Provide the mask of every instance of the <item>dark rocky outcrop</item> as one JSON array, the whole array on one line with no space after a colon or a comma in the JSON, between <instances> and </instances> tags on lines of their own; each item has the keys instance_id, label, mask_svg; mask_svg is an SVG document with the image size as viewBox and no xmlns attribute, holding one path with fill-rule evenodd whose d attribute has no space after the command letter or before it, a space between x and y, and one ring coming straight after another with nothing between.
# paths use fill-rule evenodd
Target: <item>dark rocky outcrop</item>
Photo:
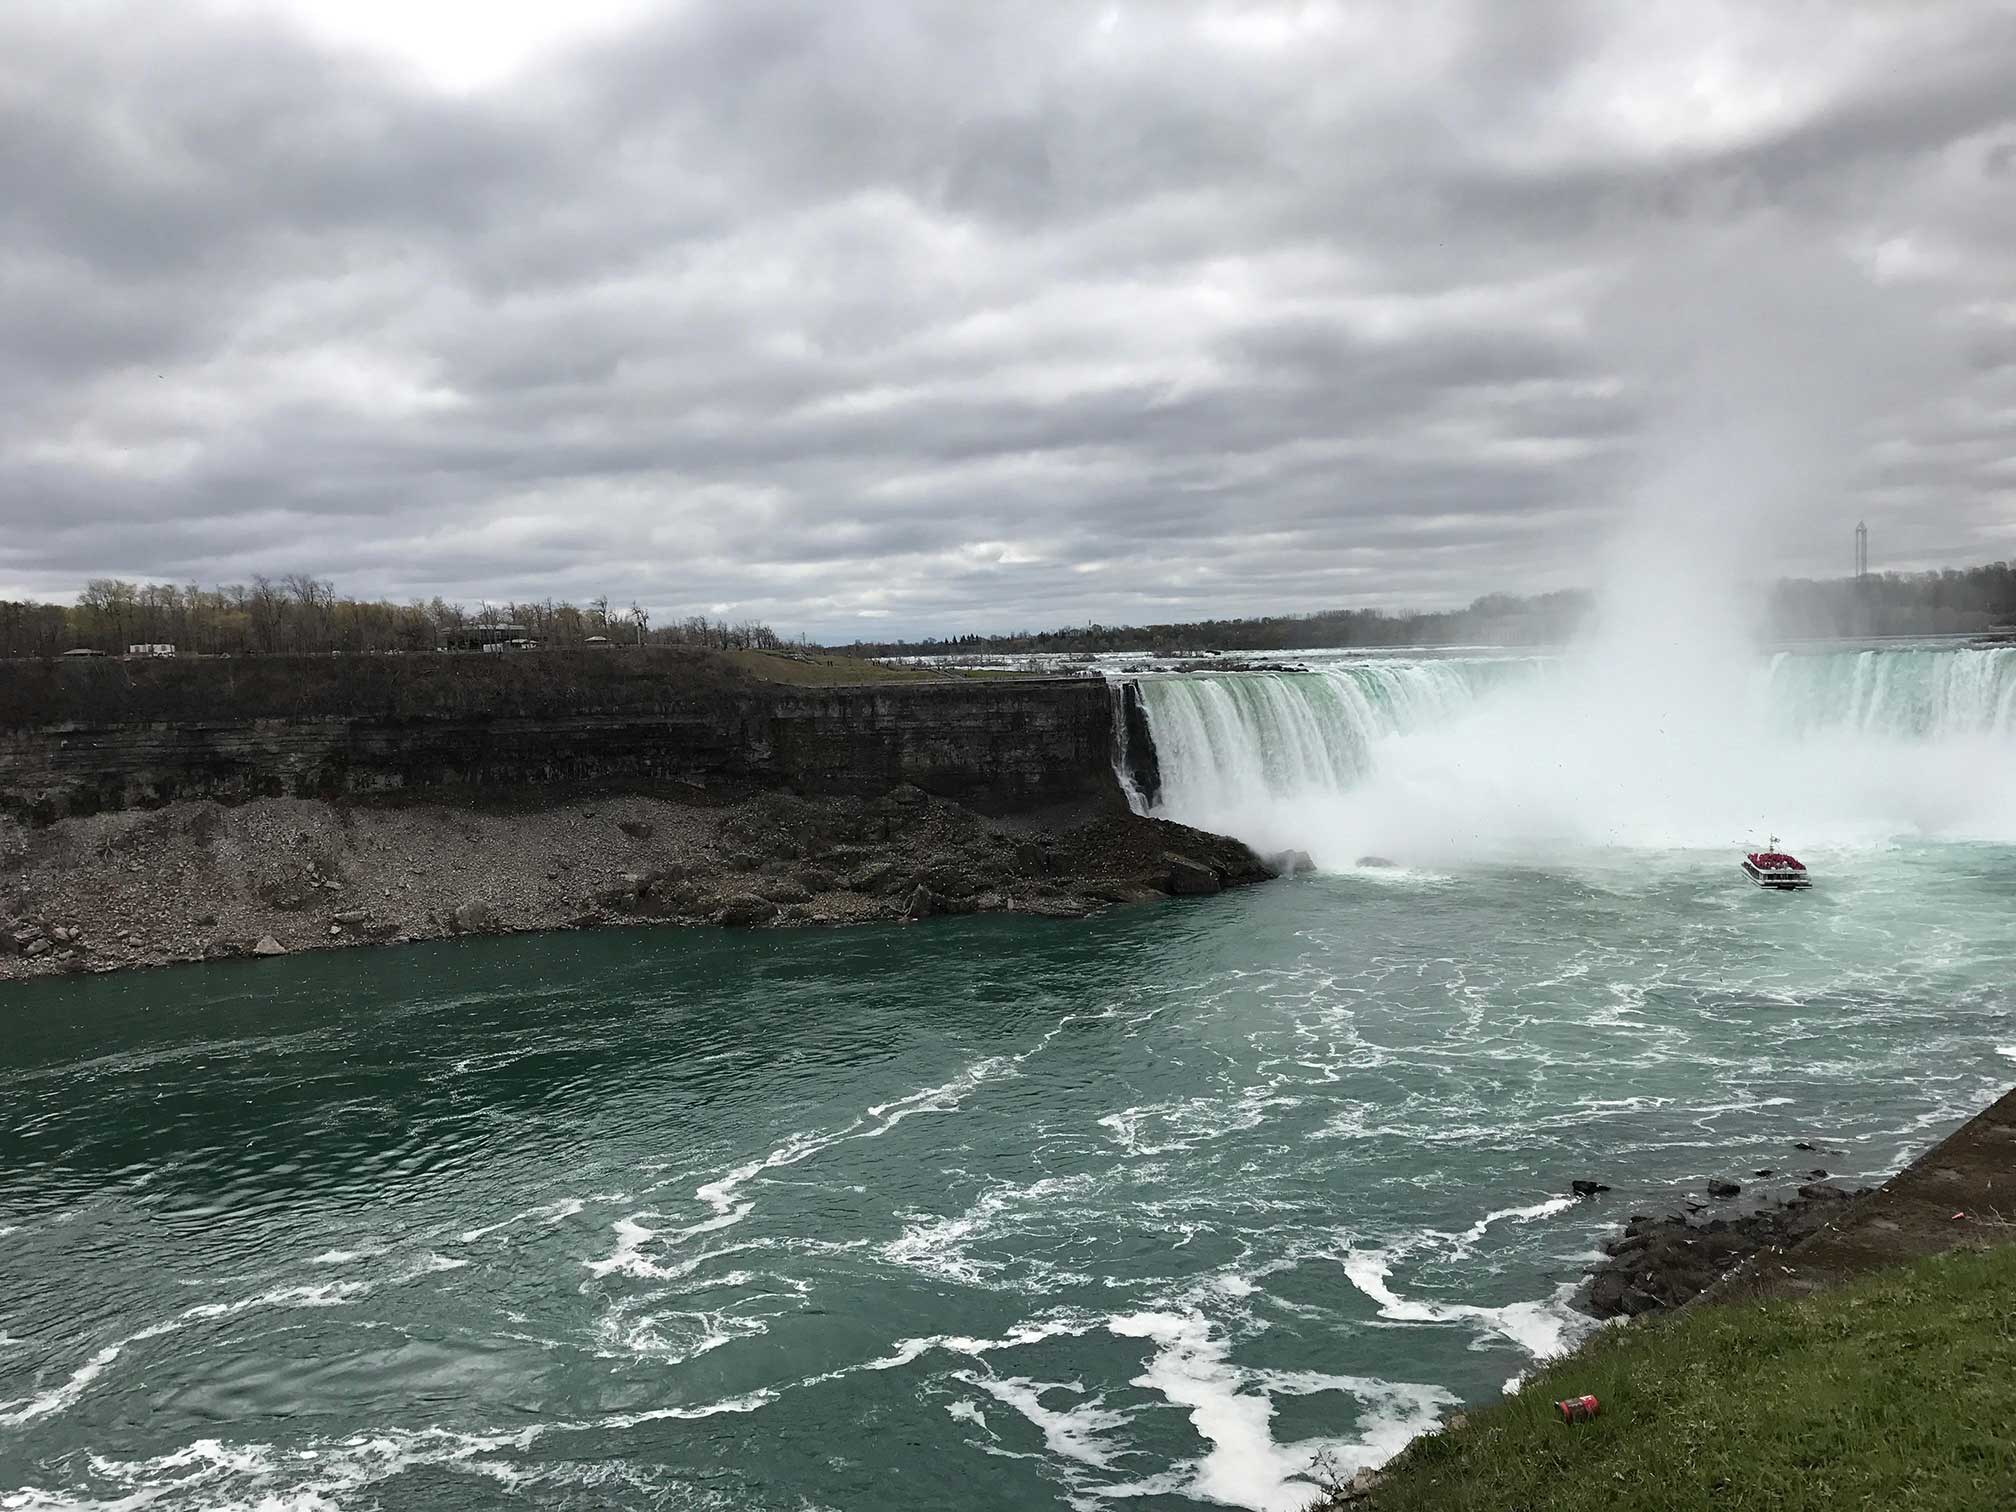
<instances>
[{"instance_id":1,"label":"dark rocky outcrop","mask_svg":"<svg viewBox=\"0 0 2016 1512\"><path fill-rule=\"evenodd\" d=\"M81 666L0 664L0 865L18 871L19 894L0 914L0 977L248 954L262 938L285 950L496 931L655 922L745 927L914 919L999 910L1073 919L1113 904L1210 894L1303 866L1293 854L1270 869L1239 842L1130 812L1113 765L1123 729L1133 782L1152 793L1160 784L1140 697L1094 678L880 683L813 688L751 683L700 657L272 658Z\"/></svg>"},{"instance_id":2,"label":"dark rocky outcrop","mask_svg":"<svg viewBox=\"0 0 2016 1512\"><path fill-rule=\"evenodd\" d=\"M1743 1261L1767 1251L1788 1249L1827 1226L1854 1194L1837 1187L1805 1187L1795 1199L1732 1218L1701 1219L1694 1216L1632 1215L1622 1235L1601 1245L1607 1259L1593 1271L1583 1308L1598 1317L1636 1316L1679 1306L1706 1290Z\"/></svg>"}]
</instances>

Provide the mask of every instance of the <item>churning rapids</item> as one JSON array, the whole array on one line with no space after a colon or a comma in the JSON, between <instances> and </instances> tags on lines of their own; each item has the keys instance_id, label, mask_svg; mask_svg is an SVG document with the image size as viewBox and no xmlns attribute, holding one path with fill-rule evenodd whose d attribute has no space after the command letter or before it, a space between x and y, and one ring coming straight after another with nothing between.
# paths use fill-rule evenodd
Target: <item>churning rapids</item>
<instances>
[{"instance_id":1,"label":"churning rapids","mask_svg":"<svg viewBox=\"0 0 2016 1512\"><path fill-rule=\"evenodd\" d=\"M487 939L13 987L0 1068L0 1508L317 1509L527 1506L806 1509L1299 1507L1317 1454L1345 1474L1505 1383L1585 1329L1565 1303L1604 1224L1682 1184L1817 1161L1845 1180L1874 1180L1986 1102L2016 1076L2016 651L1900 649L1766 660L1733 692L1487 657L1336 659L1307 674L1146 681L1168 812L1316 855L1319 873L1205 901L1120 910L1082 925L979 917L846 932L638 932ZM1809 895L1760 893L1735 871L1736 847L1775 827L1822 878ZM1618 1189L1598 1205L1564 1200L1579 1175Z\"/></svg>"}]
</instances>

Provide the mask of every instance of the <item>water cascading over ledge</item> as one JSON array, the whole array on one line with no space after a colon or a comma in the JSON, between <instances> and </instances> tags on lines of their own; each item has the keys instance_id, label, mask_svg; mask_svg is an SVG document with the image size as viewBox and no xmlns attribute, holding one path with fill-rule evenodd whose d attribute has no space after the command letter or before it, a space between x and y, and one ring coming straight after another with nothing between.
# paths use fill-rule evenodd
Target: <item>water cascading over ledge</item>
<instances>
[{"instance_id":1,"label":"water cascading over ledge","mask_svg":"<svg viewBox=\"0 0 2016 1512\"><path fill-rule=\"evenodd\" d=\"M1125 684L1118 698L1138 698L1139 719L1126 722L1121 778L1142 810L1237 836L1259 849L1307 848L1327 865L1349 865L1359 853L1401 849L1442 860L1573 846L1719 846L1779 828L1807 840L1857 842L1917 833L1999 840L2016 831L2016 783L2003 776L2016 754L2016 648L1896 647L1784 652L1729 663L1702 658L1666 664L1616 654L1356 660L1313 671L1150 676ZM1151 746L1156 795L1128 775L1146 765L1141 745Z\"/></svg>"}]
</instances>

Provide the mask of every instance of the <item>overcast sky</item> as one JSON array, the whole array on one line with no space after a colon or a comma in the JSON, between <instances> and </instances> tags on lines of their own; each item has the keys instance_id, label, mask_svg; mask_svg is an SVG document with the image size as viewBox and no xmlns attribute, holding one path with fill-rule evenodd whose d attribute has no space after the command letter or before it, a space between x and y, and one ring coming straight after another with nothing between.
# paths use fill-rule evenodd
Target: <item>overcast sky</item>
<instances>
[{"instance_id":1,"label":"overcast sky","mask_svg":"<svg viewBox=\"0 0 2016 1512\"><path fill-rule=\"evenodd\" d=\"M1764 550L1774 571L1845 572L1855 517L1868 516L1877 566L1934 566L2016 556L2016 9L2001 3L1348 4L1063 0L287 0L17 0L0 15L0 596L68 597L92 575L212 582L307 570L367 596L639 598L660 616L717 613L829 638L1462 600L1588 582L1600 546L1629 518L1680 534L1789 501ZM1692 491L1721 494L1724 513L1689 519ZM1721 466L1673 473L1675 452Z\"/></svg>"}]
</instances>

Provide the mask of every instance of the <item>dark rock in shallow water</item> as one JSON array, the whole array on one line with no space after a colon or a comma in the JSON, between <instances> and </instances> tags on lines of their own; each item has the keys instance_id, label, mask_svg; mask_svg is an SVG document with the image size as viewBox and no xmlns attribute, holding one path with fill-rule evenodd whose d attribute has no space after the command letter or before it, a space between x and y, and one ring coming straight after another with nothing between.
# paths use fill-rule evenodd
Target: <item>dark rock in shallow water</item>
<instances>
[{"instance_id":1,"label":"dark rock in shallow water","mask_svg":"<svg viewBox=\"0 0 2016 1512\"><path fill-rule=\"evenodd\" d=\"M1759 1178L1769 1178L1774 1175L1774 1171L1769 1168L1755 1170L1752 1177Z\"/></svg>"},{"instance_id":2,"label":"dark rock in shallow water","mask_svg":"<svg viewBox=\"0 0 2016 1512\"><path fill-rule=\"evenodd\" d=\"M1800 1186L1797 1190L1799 1196L1810 1201L1842 1201L1849 1200L1852 1194L1840 1186L1830 1183L1813 1183Z\"/></svg>"},{"instance_id":3,"label":"dark rock in shallow water","mask_svg":"<svg viewBox=\"0 0 2016 1512\"><path fill-rule=\"evenodd\" d=\"M1834 1187L1802 1188L1799 1200L1734 1217L1703 1222L1691 1217L1633 1217L1624 1233L1600 1245L1607 1258L1593 1270L1583 1309L1598 1317L1634 1316L1683 1304L1710 1286L1738 1264L1759 1252L1789 1249L1841 1215L1840 1203L1853 1195Z\"/></svg>"},{"instance_id":4,"label":"dark rock in shallow water","mask_svg":"<svg viewBox=\"0 0 2016 1512\"><path fill-rule=\"evenodd\" d=\"M1592 1198L1611 1189L1608 1185L1591 1180L1578 1180L1571 1181L1571 1192L1578 1198Z\"/></svg>"},{"instance_id":5,"label":"dark rock in shallow water","mask_svg":"<svg viewBox=\"0 0 2016 1512\"><path fill-rule=\"evenodd\" d=\"M1740 1195L1742 1189L1739 1183L1725 1180L1711 1180L1705 1189L1712 1198L1724 1199Z\"/></svg>"}]
</instances>

